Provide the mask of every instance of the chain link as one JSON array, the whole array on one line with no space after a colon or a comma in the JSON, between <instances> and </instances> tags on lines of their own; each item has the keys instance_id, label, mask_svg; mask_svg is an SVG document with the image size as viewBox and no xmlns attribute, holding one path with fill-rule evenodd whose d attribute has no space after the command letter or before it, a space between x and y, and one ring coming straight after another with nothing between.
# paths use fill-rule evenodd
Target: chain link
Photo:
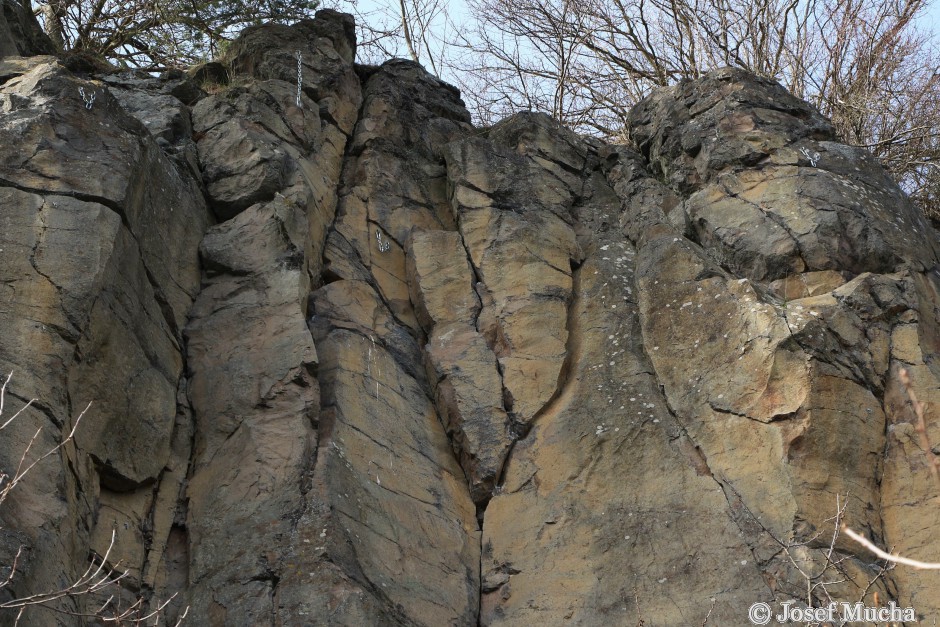
<instances>
[{"instance_id":1,"label":"chain link","mask_svg":"<svg viewBox=\"0 0 940 627\"><path fill-rule=\"evenodd\" d=\"M806 147L802 147L800 152L810 163L814 167L816 167L821 155L817 152L811 153Z\"/></svg>"},{"instance_id":2,"label":"chain link","mask_svg":"<svg viewBox=\"0 0 940 627\"><path fill-rule=\"evenodd\" d=\"M301 93L302 95L302 56L301 52L297 51L296 53L297 65L297 84L296 105L298 108L302 108Z\"/></svg>"},{"instance_id":3,"label":"chain link","mask_svg":"<svg viewBox=\"0 0 940 627\"><path fill-rule=\"evenodd\" d=\"M86 109L91 110L95 101L96 97L96 92L92 91L90 95L85 92L84 87L80 86L79 89L79 93L84 103Z\"/></svg>"},{"instance_id":4,"label":"chain link","mask_svg":"<svg viewBox=\"0 0 940 627\"><path fill-rule=\"evenodd\" d=\"M390 248L390 242L388 241L383 242L382 237L381 230L377 228L375 233L378 245L380 252L387 252Z\"/></svg>"}]
</instances>

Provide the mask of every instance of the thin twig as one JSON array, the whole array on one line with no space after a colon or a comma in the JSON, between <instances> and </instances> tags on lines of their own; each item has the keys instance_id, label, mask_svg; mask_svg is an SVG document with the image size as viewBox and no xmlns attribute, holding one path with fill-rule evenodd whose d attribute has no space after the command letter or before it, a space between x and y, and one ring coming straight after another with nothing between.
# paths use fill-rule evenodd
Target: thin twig
<instances>
[{"instance_id":1,"label":"thin twig","mask_svg":"<svg viewBox=\"0 0 940 627\"><path fill-rule=\"evenodd\" d=\"M917 569L932 570L940 570L940 563L925 562L908 558L898 555L894 555L886 552L878 547L858 533L843 524L842 532L880 558L895 563L910 566Z\"/></svg>"},{"instance_id":2,"label":"thin twig","mask_svg":"<svg viewBox=\"0 0 940 627\"><path fill-rule=\"evenodd\" d=\"M0 426L0 430L2 430L12 422L23 412L32 405L32 403L37 399L31 399L10 418ZM0 416L2 416L3 412L6 388L13 374L11 370L6 379L0 388Z\"/></svg>"},{"instance_id":3,"label":"thin twig","mask_svg":"<svg viewBox=\"0 0 940 627\"><path fill-rule=\"evenodd\" d=\"M112 594L94 614L79 613L56 607L49 603L63 598L94 594L116 585L129 576L129 570L119 571L121 564L109 565L109 558L116 542L116 531L112 530L111 540L104 555L94 555L85 571L71 584L61 589L0 602L0 610L18 610L13 624L18 626L27 607L38 607L78 617L95 618L106 623L141 625L148 621L159 618L173 600L177 597L176 593L147 611L141 597L126 608L110 607L115 598ZM29 454L42 432L40 427L29 440L12 476L0 471L0 506L12 490L38 464L61 449L72 440L82 419L91 406L90 402L74 421L71 430L57 445L30 462ZM20 546L12 561L9 574L0 579L0 589L10 586L15 576L25 547ZM12 372L0 383L0 418L3 412L7 387L12 377ZM28 402L10 418L0 424L0 432L8 426L33 404L34 399ZM175 627L179 627L188 613L188 605L178 617Z\"/></svg>"}]
</instances>

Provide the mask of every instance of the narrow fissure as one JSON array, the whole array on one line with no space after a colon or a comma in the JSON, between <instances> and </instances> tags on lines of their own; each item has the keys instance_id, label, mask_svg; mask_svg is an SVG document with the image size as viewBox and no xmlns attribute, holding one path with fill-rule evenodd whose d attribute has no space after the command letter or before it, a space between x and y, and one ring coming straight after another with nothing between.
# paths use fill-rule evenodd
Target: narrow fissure
<instances>
[{"instance_id":1,"label":"narrow fissure","mask_svg":"<svg viewBox=\"0 0 940 627\"><path fill-rule=\"evenodd\" d=\"M329 373L318 366L313 374L319 388L319 406L316 424L317 444L311 452L302 475L301 500L292 524L295 529L302 516L311 509L310 494L315 488L318 475L322 479L326 457L322 452L329 447L336 447L333 436L338 417ZM352 160L356 159L365 146L354 147L354 140L361 124L367 100L363 97L359 106L351 135L342 134L346 139L338 177L334 186L336 203L332 222L326 230L321 255L322 270L319 277L311 277L312 286L316 289L346 279L330 268L326 254L326 243L332 234L342 237L336 229L336 222L340 215L340 207L348 181L347 176ZM409 623L402 607L394 603L379 583L373 581L359 568L350 573L337 565L341 571L379 601L386 612L403 624ZM400 320L380 288L371 270L371 264L365 262L360 251L355 246L349 245L349 249L355 256L355 260L368 274L368 284L395 323L414 337L416 331ZM323 340L341 328L328 321L320 336L308 322L308 329L314 344L318 350L321 364L326 355L323 351ZM384 339L362 333L352 329L345 330L368 339L382 348L400 365L401 355L386 344ZM329 517L347 514L331 505L329 509ZM334 556L326 550L321 559L335 565ZM364 96L368 80L357 75ZM393 241L379 224L369 221L374 228L380 228L387 241ZM336 125L331 116L323 116L321 111L321 119ZM307 311L308 317L317 316L316 311ZM354 425L346 425L350 428L356 429Z\"/></svg>"},{"instance_id":2,"label":"narrow fissure","mask_svg":"<svg viewBox=\"0 0 940 627\"><path fill-rule=\"evenodd\" d=\"M477 517L480 534L480 562L478 572L478 598L477 627L483 627L483 597L488 591L483 588L484 562L486 553L484 527L485 513L492 498L502 490L517 444L528 437L536 423L547 416L554 416L563 411L570 403L577 387L577 366L582 357L581 332L578 322L581 303L581 270L584 260L569 259L571 286L566 305L566 328L565 355L552 396L545 403L527 422L516 421L510 407L511 395L505 384L505 377L502 365L497 358L496 363L503 391L503 406L513 425L512 431L513 437L498 472L491 497L477 506ZM477 269L470 256L460 226L458 213L458 231L477 285L486 289ZM582 178L582 193L591 173L582 168L578 173ZM576 209L572 208L573 226L576 233L580 227L576 215ZM479 332L480 309L474 321L475 328ZM575 202L575 208L583 199L579 197ZM489 350L496 352L491 344ZM535 257L541 257L530 250ZM561 270L545 262L554 269Z\"/></svg>"},{"instance_id":3,"label":"narrow fissure","mask_svg":"<svg viewBox=\"0 0 940 627\"><path fill-rule=\"evenodd\" d=\"M885 397L888 387L887 377L891 377L891 362L897 361L892 357L888 362L888 367L885 374L885 380L882 380L880 394L876 396L885 419L883 432L884 444L880 461L875 479L877 487L878 503L877 513L879 528L879 537L873 538L875 544L883 547L887 546L887 533L884 515L884 505L882 497L882 485L885 478L886 466L891 448L891 424L888 409L885 402ZM897 592L897 586L889 570L881 576L889 590L893 600L898 601ZM888 351L890 356L894 351L893 346L894 327L889 330L889 344Z\"/></svg>"},{"instance_id":4,"label":"narrow fissure","mask_svg":"<svg viewBox=\"0 0 940 627\"><path fill-rule=\"evenodd\" d=\"M323 269L319 277L310 277L312 290L322 286L342 279L330 272L325 247L331 233L335 231L335 227L347 165L352 154L352 146L356 131L362 119L365 105L364 96L358 104L355 122L351 136L341 133L345 139L343 154L338 172L338 177L333 187L335 198L333 221L326 230L323 240L320 264ZM328 446L331 442L333 412L326 400L325 390L329 387L319 367L314 375L319 387L320 405L318 409L317 442L309 468L310 481L312 481L316 471L320 448ZM365 82L357 72L356 77L360 85L360 94L365 90ZM316 348L317 339L308 323L311 340ZM304 498L299 511L305 511L309 505ZM331 117L328 122L338 129L340 128ZM328 333L336 328L330 323ZM307 311L308 318L316 313ZM381 295L376 286L372 285L373 289ZM309 180L307 185L314 189ZM304 298L310 298L308 293ZM307 94L312 99L313 95Z\"/></svg>"},{"instance_id":5,"label":"narrow fissure","mask_svg":"<svg viewBox=\"0 0 940 627\"><path fill-rule=\"evenodd\" d=\"M504 412L509 418L512 414L509 403L509 392L505 385L505 379L502 366L495 354L491 341L480 331L480 317L483 311L484 304L483 291L487 289L478 269L473 260L468 249L462 226L461 214L459 208L455 207L453 212L456 219L456 231L460 237L460 243L473 278L473 283L470 287L475 293L479 306L476 310L472 322L473 329L483 337L493 355L500 382L501 392L500 398ZM486 510L493 496L492 491L490 496L484 500L476 504L476 519L479 536L479 559L477 565L476 579L477 583L476 626L481 627L482 621L484 554L484 522ZM493 493L497 491L502 483L507 465L516 441L515 438L510 444L494 483ZM467 477L469 491L470 478Z\"/></svg>"},{"instance_id":6,"label":"narrow fissure","mask_svg":"<svg viewBox=\"0 0 940 627\"><path fill-rule=\"evenodd\" d=\"M140 255L140 262L153 292L154 297L167 325L171 331L171 337L175 345L180 333L167 298L146 263L142 253L143 249L137 235L131 227L123 209L119 204L106 198L94 195L77 192L73 190L62 190L54 192L50 192L16 184L0 178L0 187L9 187L25 193L33 194L42 197L44 202L47 196L60 196L73 198L82 201L102 205L116 214L120 219L123 227L132 239Z\"/></svg>"}]
</instances>

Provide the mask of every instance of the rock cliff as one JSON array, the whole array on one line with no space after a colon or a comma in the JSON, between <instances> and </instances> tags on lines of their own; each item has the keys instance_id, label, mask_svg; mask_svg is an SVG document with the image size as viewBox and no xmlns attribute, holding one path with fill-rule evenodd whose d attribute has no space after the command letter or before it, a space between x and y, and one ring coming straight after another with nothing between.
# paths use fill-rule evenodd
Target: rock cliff
<instances>
[{"instance_id":1,"label":"rock cliff","mask_svg":"<svg viewBox=\"0 0 940 627\"><path fill-rule=\"evenodd\" d=\"M940 443L940 240L921 214L866 152L839 143L826 119L771 81L726 69L656 92L637 106L629 118L631 145L610 145L570 133L542 114L518 114L490 128L474 128L457 91L409 61L357 66L351 17L322 10L313 21L248 29L219 61L187 74L87 73L49 56L0 57L0 372L12 372L3 419L31 398L39 399L2 432L0 468L10 475L28 446L33 457L56 446L90 401L72 440L35 467L0 508L0 578L22 546L11 585L0 589L0 602L66 586L98 559L128 571L119 596L156 604L177 592L164 614L194 625L745 625L750 604L832 600L913 606L923 622L940 618L937 574L901 567L891 570L838 531L836 518L883 546L921 560L940 561L937 493L898 371L905 367L927 408L928 435ZM78 595L27 610L29 625L81 625L101 595ZM26 46L0 21L0 51L43 52Z\"/></svg>"}]
</instances>

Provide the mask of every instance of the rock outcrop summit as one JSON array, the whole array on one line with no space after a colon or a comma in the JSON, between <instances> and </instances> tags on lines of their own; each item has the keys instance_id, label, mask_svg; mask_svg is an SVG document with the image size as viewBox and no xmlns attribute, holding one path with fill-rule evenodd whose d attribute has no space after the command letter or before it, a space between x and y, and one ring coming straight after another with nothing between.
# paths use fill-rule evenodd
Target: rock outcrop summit
<instances>
[{"instance_id":1,"label":"rock outcrop summit","mask_svg":"<svg viewBox=\"0 0 940 627\"><path fill-rule=\"evenodd\" d=\"M834 600L915 608L920 621L940 620L937 571L890 569L839 531L840 523L909 558L940 562L940 504L899 371L906 368L926 411L929 438L940 443L940 239L924 217L867 151L840 143L827 119L772 81L727 68L656 92L636 106L629 119L630 145L611 145L571 133L543 114L521 113L488 128L475 128L457 90L407 60L359 66L350 16L322 10L314 20L246 29L219 61L188 74L95 73L44 55L4 18L0 29L0 195L0 373L12 373L0 422L30 399L38 399L1 433L0 469L10 475L28 446L33 457L57 446L89 403L71 441L36 466L0 506L0 580L17 564L0 602L62 588L100 558L128 573L117 597L156 604L176 593L163 614L197 625L746 625L751 604ZM111 592L60 598L26 612L29 625L79 625Z\"/></svg>"}]
</instances>

